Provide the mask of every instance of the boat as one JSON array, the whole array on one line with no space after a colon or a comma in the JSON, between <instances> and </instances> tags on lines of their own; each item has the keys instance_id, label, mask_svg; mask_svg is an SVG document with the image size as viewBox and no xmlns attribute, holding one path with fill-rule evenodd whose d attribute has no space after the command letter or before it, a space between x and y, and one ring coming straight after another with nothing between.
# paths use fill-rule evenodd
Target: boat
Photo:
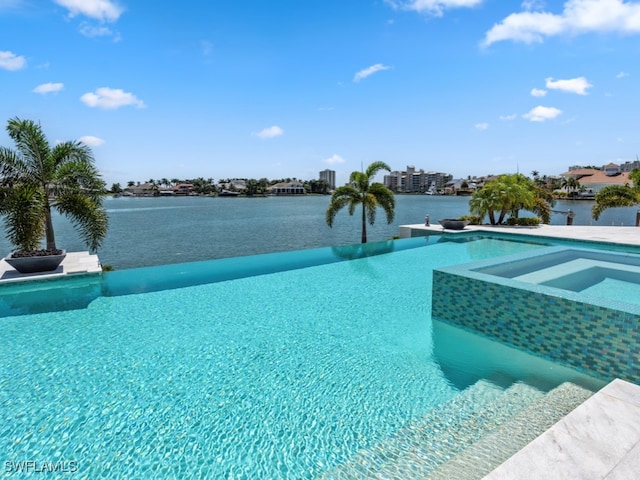
<instances>
[{"instance_id":1,"label":"boat","mask_svg":"<svg viewBox=\"0 0 640 480\"><path fill-rule=\"evenodd\" d=\"M425 193L425 195L437 195L437 190L435 186L434 182L432 182L429 187Z\"/></svg>"}]
</instances>

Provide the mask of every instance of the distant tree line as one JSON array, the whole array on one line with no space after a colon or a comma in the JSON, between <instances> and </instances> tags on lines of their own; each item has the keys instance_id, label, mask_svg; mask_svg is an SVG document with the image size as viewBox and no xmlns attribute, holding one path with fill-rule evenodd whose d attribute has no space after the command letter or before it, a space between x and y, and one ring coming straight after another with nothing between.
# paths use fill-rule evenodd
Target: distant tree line
<instances>
[{"instance_id":1,"label":"distant tree line","mask_svg":"<svg viewBox=\"0 0 640 480\"><path fill-rule=\"evenodd\" d=\"M265 195L270 186L280 183L300 182L303 186L306 192L310 194L330 194L330 189L328 183L324 180L299 180L296 178L288 178L274 179L270 180L266 178L257 179L239 178L233 178L219 179L216 184L213 178L207 178L200 177L189 179L172 178L170 179L166 178L156 179L152 178L143 183L154 186L159 190L164 189L168 189L181 184L192 184L191 192L201 195L208 195L220 193L224 190L228 190L249 196ZM120 183L113 183L109 192L115 194L122 193L124 189ZM133 187L141 182L131 180L126 183L128 188ZM239 189L237 185L238 181L244 182L244 187Z\"/></svg>"}]
</instances>

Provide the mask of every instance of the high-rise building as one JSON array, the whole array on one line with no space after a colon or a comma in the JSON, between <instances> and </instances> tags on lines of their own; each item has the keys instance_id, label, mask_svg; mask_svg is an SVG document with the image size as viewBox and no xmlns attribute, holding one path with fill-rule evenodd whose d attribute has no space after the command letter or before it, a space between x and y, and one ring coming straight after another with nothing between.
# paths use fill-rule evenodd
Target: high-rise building
<instances>
[{"instance_id":1,"label":"high-rise building","mask_svg":"<svg viewBox=\"0 0 640 480\"><path fill-rule=\"evenodd\" d=\"M415 166L408 165L406 171L393 171L384 176L384 184L394 192L425 192L434 193L443 189L447 182L453 177L449 174L437 172L426 172L422 169L416 170Z\"/></svg>"},{"instance_id":2,"label":"high-rise building","mask_svg":"<svg viewBox=\"0 0 640 480\"><path fill-rule=\"evenodd\" d=\"M328 185L330 190L334 190L336 188L335 179L335 170L326 169L324 170L319 172L319 179L322 180L326 181Z\"/></svg>"}]
</instances>

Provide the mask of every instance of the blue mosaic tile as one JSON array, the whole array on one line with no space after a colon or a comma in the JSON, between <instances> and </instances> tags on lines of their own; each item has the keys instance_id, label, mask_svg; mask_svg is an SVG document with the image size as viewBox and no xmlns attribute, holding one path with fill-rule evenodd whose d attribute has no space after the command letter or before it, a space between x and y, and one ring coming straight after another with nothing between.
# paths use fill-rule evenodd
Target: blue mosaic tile
<instances>
[{"instance_id":1,"label":"blue mosaic tile","mask_svg":"<svg viewBox=\"0 0 640 480\"><path fill-rule=\"evenodd\" d=\"M632 305L617 301L586 297L577 292L528 283L478 272L478 265L490 263L486 261L440 269L433 272L432 312L434 317L557 362L605 379L621 378L636 383L640 382L640 305ZM549 250L559 250L555 247Z\"/></svg>"}]
</instances>

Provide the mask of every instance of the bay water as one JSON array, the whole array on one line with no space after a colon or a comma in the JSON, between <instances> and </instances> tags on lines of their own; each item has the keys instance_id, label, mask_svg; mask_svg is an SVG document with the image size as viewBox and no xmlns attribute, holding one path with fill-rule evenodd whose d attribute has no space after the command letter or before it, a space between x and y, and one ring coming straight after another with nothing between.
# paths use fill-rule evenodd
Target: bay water
<instances>
[{"instance_id":1,"label":"bay water","mask_svg":"<svg viewBox=\"0 0 640 480\"><path fill-rule=\"evenodd\" d=\"M285 251L360 243L360 209L350 218L346 209L337 214L333 228L328 227L325 220L325 212L330 200L330 196L305 196L301 197L226 198L222 197L160 197L156 198L106 197L104 203L110 220L108 234L98 253L102 264L121 269ZM378 210L375 225L367 225L369 242L387 240L399 234L399 225L424 223L425 215L429 215L432 224L436 224L438 219L458 217L469 213L469 197L414 195L396 195L395 221L388 225L383 210ZM607 209L596 223L591 216L592 201L572 201L560 200L553 209L558 212L566 212L569 208L575 212L574 225L634 225L636 208ZM54 222L58 247L71 251L87 250L68 219L55 215ZM5 255L14 250L1 231L0 236L0 255ZM566 224L566 214L554 213L550 224L559 225Z\"/></svg>"}]
</instances>

